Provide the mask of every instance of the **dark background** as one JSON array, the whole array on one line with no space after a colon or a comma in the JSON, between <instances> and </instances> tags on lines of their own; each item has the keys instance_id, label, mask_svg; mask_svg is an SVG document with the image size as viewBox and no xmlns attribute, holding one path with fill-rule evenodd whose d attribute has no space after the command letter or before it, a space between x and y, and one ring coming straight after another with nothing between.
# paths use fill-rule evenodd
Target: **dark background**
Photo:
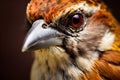
<instances>
[{"instance_id":1,"label":"dark background","mask_svg":"<svg viewBox=\"0 0 120 80\"><path fill-rule=\"evenodd\" d=\"M30 53L21 53L21 49L26 32L25 29L25 12L27 4L30 1L28 0L1 0L0 3L0 80L29 80L30 74L31 65L33 60L33 55ZM120 21L120 0L103 0L107 3L111 10L114 14L116 18Z\"/></svg>"}]
</instances>

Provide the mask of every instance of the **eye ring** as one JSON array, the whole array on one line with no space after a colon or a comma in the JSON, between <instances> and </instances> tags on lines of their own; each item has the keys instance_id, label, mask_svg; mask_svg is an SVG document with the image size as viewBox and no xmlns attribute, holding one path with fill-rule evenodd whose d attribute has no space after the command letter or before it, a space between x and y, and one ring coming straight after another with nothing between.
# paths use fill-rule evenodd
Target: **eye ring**
<instances>
[{"instance_id":1,"label":"eye ring","mask_svg":"<svg viewBox=\"0 0 120 80\"><path fill-rule=\"evenodd\" d=\"M82 27L82 26L84 22L84 16L82 14L78 13L74 13L71 17L70 19L70 23L69 23L72 28L77 28L77 29Z\"/></svg>"}]
</instances>

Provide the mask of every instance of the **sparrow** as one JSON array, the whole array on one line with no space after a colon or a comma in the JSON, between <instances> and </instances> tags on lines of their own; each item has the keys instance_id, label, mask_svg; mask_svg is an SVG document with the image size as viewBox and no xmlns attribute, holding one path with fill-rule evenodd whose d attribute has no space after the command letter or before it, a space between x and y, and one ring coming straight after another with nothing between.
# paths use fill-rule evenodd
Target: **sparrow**
<instances>
[{"instance_id":1,"label":"sparrow","mask_svg":"<svg viewBox=\"0 0 120 80\"><path fill-rule=\"evenodd\" d=\"M28 21L31 25L31 27L27 34L22 48L22 52L32 52L34 55L34 61L32 66L31 75L31 80L120 80L120 27L119 23L112 14L108 8L102 0L32 0L28 3L26 11L26 16Z\"/></svg>"}]
</instances>

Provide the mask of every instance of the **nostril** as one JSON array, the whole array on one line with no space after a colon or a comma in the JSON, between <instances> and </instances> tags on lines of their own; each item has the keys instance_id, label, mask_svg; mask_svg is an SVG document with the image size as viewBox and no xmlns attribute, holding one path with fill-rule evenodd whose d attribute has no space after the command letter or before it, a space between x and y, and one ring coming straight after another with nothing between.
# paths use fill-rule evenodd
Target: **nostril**
<instances>
[{"instance_id":1,"label":"nostril","mask_svg":"<svg viewBox=\"0 0 120 80\"><path fill-rule=\"evenodd\" d=\"M49 26L45 23L41 25L43 26L42 27L45 29Z\"/></svg>"}]
</instances>

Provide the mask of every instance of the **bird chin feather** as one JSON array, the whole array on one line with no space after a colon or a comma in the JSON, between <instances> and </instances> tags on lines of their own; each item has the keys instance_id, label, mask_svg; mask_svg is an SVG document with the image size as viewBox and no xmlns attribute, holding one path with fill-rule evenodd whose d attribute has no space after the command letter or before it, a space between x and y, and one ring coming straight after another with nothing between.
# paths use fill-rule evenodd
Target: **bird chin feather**
<instances>
[{"instance_id":1,"label":"bird chin feather","mask_svg":"<svg viewBox=\"0 0 120 80\"><path fill-rule=\"evenodd\" d=\"M63 48L56 46L52 47L46 48L38 50L37 50L33 53L35 53L35 58L32 68L31 76L31 80L45 80L43 79L51 80L49 79L56 80L65 80L63 79L72 80L78 80L78 77L81 80L84 74L83 72L86 71L91 71L93 67L92 66L92 65L94 61L95 60L91 60L91 61L86 59L86 58L79 57L75 59L75 60L74 62L72 58L71 60L71 58L66 52ZM38 75L40 76L37 76Z\"/></svg>"}]
</instances>

